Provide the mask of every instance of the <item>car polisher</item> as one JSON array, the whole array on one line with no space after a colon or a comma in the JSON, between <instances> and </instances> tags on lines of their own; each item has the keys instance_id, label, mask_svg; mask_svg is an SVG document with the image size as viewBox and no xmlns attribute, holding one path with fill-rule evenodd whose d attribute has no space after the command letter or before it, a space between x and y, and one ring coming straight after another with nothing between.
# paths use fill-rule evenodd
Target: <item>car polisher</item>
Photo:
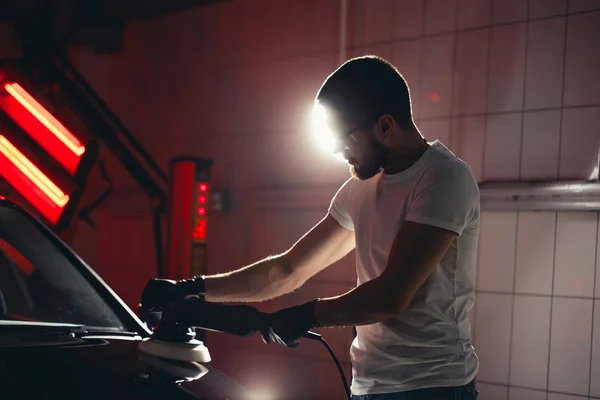
<instances>
[{"instance_id":1,"label":"car polisher","mask_svg":"<svg viewBox=\"0 0 600 400\"><path fill-rule=\"evenodd\" d=\"M228 305L209 302L193 296L163 309L160 321L149 339L142 341L139 346L140 351L158 357L187 362L209 362L211 358L208 349L202 341L196 339L195 328L240 336L247 336L259 330L268 314L262 313L251 307L243 305ZM144 310L143 314L148 316L154 313ZM157 319L154 315L152 319Z\"/></svg>"},{"instance_id":2,"label":"car polisher","mask_svg":"<svg viewBox=\"0 0 600 400\"><path fill-rule=\"evenodd\" d=\"M207 362L211 360L209 352L202 341L195 339L195 328L240 336L248 336L258 331L265 326L268 316L252 307L244 305L230 305L208 302L197 297L191 297L184 300L163 310L158 326L154 329L150 338L140 343L138 348L145 353L159 358L189 362ZM320 341L326 348L332 357L337 367L344 385L345 392L349 400L351 396L347 382L340 363L332 349L320 334L308 330L304 338Z\"/></svg>"},{"instance_id":3,"label":"car polisher","mask_svg":"<svg viewBox=\"0 0 600 400\"><path fill-rule=\"evenodd\" d=\"M143 341L139 344L140 351L153 356L162 358L187 362L211 362L211 357L209 351L202 341L196 339L196 334L194 329L190 326L185 326L182 321L178 318L176 313L168 312L163 312L159 324L154 330L150 338Z\"/></svg>"}]
</instances>

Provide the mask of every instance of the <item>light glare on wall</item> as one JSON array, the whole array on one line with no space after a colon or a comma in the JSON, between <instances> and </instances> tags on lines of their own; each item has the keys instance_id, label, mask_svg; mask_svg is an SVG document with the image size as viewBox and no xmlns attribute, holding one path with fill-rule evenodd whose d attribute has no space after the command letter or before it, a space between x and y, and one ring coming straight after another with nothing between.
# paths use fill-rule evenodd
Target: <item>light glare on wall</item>
<instances>
[{"instance_id":1,"label":"light glare on wall","mask_svg":"<svg viewBox=\"0 0 600 400\"><path fill-rule=\"evenodd\" d=\"M311 120L311 130L316 147L327 154L332 155L341 161L345 161L345 160L340 152L339 143L330 127L329 118L329 113L327 108L321 104L316 103L312 109Z\"/></svg>"}]
</instances>

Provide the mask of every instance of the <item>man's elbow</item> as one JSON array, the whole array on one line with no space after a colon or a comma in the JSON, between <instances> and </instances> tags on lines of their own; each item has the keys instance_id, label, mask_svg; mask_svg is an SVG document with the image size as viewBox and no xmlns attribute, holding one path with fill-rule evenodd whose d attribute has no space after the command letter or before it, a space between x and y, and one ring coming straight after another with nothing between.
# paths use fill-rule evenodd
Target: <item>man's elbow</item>
<instances>
[{"instance_id":1,"label":"man's elbow","mask_svg":"<svg viewBox=\"0 0 600 400\"><path fill-rule=\"evenodd\" d=\"M382 310L385 315L389 317L394 317L400 314L406 310L409 306L412 301L412 296L406 295L398 295L396 292L385 297L383 304Z\"/></svg>"},{"instance_id":2,"label":"man's elbow","mask_svg":"<svg viewBox=\"0 0 600 400\"><path fill-rule=\"evenodd\" d=\"M278 261L275 266L270 272L269 281L270 284L279 286L283 292L288 293L298 288L304 283L294 267L293 260L289 253L284 253L278 256Z\"/></svg>"}]
</instances>

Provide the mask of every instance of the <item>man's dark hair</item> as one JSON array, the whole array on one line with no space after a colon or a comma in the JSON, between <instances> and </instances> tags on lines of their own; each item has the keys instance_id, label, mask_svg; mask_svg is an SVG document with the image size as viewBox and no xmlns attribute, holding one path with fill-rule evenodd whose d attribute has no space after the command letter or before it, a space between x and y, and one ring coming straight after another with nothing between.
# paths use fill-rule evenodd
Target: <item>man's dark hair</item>
<instances>
[{"instance_id":1,"label":"man's dark hair","mask_svg":"<svg viewBox=\"0 0 600 400\"><path fill-rule=\"evenodd\" d=\"M371 118L375 119L384 114L391 114L400 124L406 124L412 120L411 102L408 86L404 78L394 66L387 61L377 56L368 55L349 60L342 65L325 80L316 97L317 101L325 106L334 109L345 122L353 124L364 122Z\"/></svg>"}]
</instances>

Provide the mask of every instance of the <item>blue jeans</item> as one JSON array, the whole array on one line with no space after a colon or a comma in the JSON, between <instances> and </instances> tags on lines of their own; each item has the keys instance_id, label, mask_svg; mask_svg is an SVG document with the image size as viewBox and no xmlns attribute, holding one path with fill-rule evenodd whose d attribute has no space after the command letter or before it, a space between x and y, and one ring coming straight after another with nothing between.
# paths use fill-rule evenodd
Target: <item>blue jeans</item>
<instances>
[{"instance_id":1,"label":"blue jeans","mask_svg":"<svg viewBox=\"0 0 600 400\"><path fill-rule=\"evenodd\" d=\"M449 387L429 388L413 390L402 392L379 394L355 395L352 396L352 400L476 400L478 397L478 392L476 389L475 379L466 385L455 387Z\"/></svg>"}]
</instances>

